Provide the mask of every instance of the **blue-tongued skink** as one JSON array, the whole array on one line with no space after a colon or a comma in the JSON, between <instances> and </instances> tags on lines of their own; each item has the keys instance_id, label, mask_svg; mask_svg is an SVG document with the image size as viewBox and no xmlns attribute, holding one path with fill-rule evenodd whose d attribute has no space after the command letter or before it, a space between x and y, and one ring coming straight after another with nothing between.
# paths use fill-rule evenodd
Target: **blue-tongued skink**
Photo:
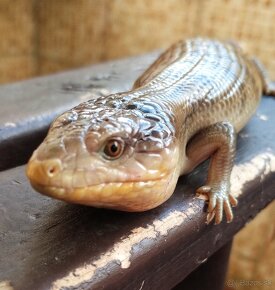
<instances>
[{"instance_id":1,"label":"blue-tongued skink","mask_svg":"<svg viewBox=\"0 0 275 290\"><path fill-rule=\"evenodd\" d=\"M231 207L236 205L237 201L230 191L230 176L236 149L236 135L245 125L256 109L263 93L275 93L258 63L254 59L249 57L236 45L232 43L200 38L196 38L178 42L166 51L138 78L130 91L113 94L85 102L59 116L52 124L46 138L34 153L27 166L27 174L34 188L44 194L69 202L128 211L145 211L160 205L172 195L179 176L188 173L207 158L211 158L206 184L197 189L196 193L206 195L209 200L207 222L214 220L216 224L221 222L224 210L228 223L232 220L233 216Z\"/></svg>"}]
</instances>

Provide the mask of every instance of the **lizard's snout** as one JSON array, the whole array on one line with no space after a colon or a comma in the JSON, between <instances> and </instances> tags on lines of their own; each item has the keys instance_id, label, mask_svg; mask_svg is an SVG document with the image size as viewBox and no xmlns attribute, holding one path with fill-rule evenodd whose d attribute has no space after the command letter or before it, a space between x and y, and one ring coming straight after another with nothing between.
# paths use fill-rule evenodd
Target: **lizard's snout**
<instances>
[{"instance_id":1,"label":"lizard's snout","mask_svg":"<svg viewBox=\"0 0 275 290\"><path fill-rule=\"evenodd\" d=\"M44 168L46 173L48 177L53 177L57 175L61 170L61 163L59 159L53 159L55 160L50 160L45 163L47 164L44 164Z\"/></svg>"},{"instance_id":2,"label":"lizard's snout","mask_svg":"<svg viewBox=\"0 0 275 290\"><path fill-rule=\"evenodd\" d=\"M60 173L62 169L62 165L60 160L58 159L51 159L42 161L34 160L30 160L27 166L27 168L26 172L28 177L32 183L35 183L41 185L47 185L51 182L49 181L53 179Z\"/></svg>"}]
</instances>

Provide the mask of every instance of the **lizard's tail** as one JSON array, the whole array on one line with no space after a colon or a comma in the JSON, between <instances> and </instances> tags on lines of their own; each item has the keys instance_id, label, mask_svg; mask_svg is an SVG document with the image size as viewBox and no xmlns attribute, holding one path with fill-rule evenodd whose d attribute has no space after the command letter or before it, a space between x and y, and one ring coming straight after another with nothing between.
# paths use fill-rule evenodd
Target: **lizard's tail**
<instances>
[{"instance_id":1,"label":"lizard's tail","mask_svg":"<svg viewBox=\"0 0 275 290\"><path fill-rule=\"evenodd\" d=\"M268 96L275 96L275 82L270 80L266 71L264 67L261 62L257 59L253 58L253 60L262 78L263 84L263 93Z\"/></svg>"},{"instance_id":2,"label":"lizard's tail","mask_svg":"<svg viewBox=\"0 0 275 290\"><path fill-rule=\"evenodd\" d=\"M263 64L257 58L253 57L252 58L247 55L255 65L256 69L258 70L259 74L261 77L263 85L263 94L269 96L275 96L275 81L271 81L265 68ZM236 50L244 52L246 55L245 51L247 51L245 42L240 42L238 43L233 40L229 40L228 43L230 43Z\"/></svg>"},{"instance_id":3,"label":"lizard's tail","mask_svg":"<svg viewBox=\"0 0 275 290\"><path fill-rule=\"evenodd\" d=\"M266 87L264 91L265 94L269 96L275 96L275 82L269 81L266 85Z\"/></svg>"}]
</instances>

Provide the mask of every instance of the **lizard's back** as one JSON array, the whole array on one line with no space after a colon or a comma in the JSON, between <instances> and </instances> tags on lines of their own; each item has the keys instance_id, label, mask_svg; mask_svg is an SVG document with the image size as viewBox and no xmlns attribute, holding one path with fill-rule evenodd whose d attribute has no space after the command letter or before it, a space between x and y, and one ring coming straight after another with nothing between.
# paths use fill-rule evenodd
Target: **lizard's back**
<instances>
[{"instance_id":1,"label":"lizard's back","mask_svg":"<svg viewBox=\"0 0 275 290\"><path fill-rule=\"evenodd\" d=\"M214 123L222 121L229 121L235 128L237 132L243 127L251 116L255 111L263 91L263 79L259 69L254 60L246 56L239 47L229 42L223 42L206 39L198 38L179 42L173 46L167 51L154 63L149 68L135 83L134 87L138 96L147 95L151 101L160 102L173 113L178 133L182 135L186 140L196 132L202 128Z\"/></svg>"}]
</instances>

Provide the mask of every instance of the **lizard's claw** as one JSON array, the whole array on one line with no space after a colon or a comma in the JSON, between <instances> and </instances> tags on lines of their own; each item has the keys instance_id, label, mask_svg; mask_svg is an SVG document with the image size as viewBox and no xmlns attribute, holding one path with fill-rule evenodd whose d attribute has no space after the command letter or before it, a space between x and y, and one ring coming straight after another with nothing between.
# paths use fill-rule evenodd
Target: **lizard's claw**
<instances>
[{"instance_id":1,"label":"lizard's claw","mask_svg":"<svg viewBox=\"0 0 275 290\"><path fill-rule=\"evenodd\" d=\"M231 206L236 206L237 202L236 198L232 195L227 193L227 190L221 186L213 187L206 185L197 189L196 193L201 199L201 195L206 196L209 202L208 207L207 221L206 222L208 225L215 217L215 224L219 224L222 220L223 216L223 209L224 211L226 216L227 222L231 222L233 218L233 215Z\"/></svg>"}]
</instances>

